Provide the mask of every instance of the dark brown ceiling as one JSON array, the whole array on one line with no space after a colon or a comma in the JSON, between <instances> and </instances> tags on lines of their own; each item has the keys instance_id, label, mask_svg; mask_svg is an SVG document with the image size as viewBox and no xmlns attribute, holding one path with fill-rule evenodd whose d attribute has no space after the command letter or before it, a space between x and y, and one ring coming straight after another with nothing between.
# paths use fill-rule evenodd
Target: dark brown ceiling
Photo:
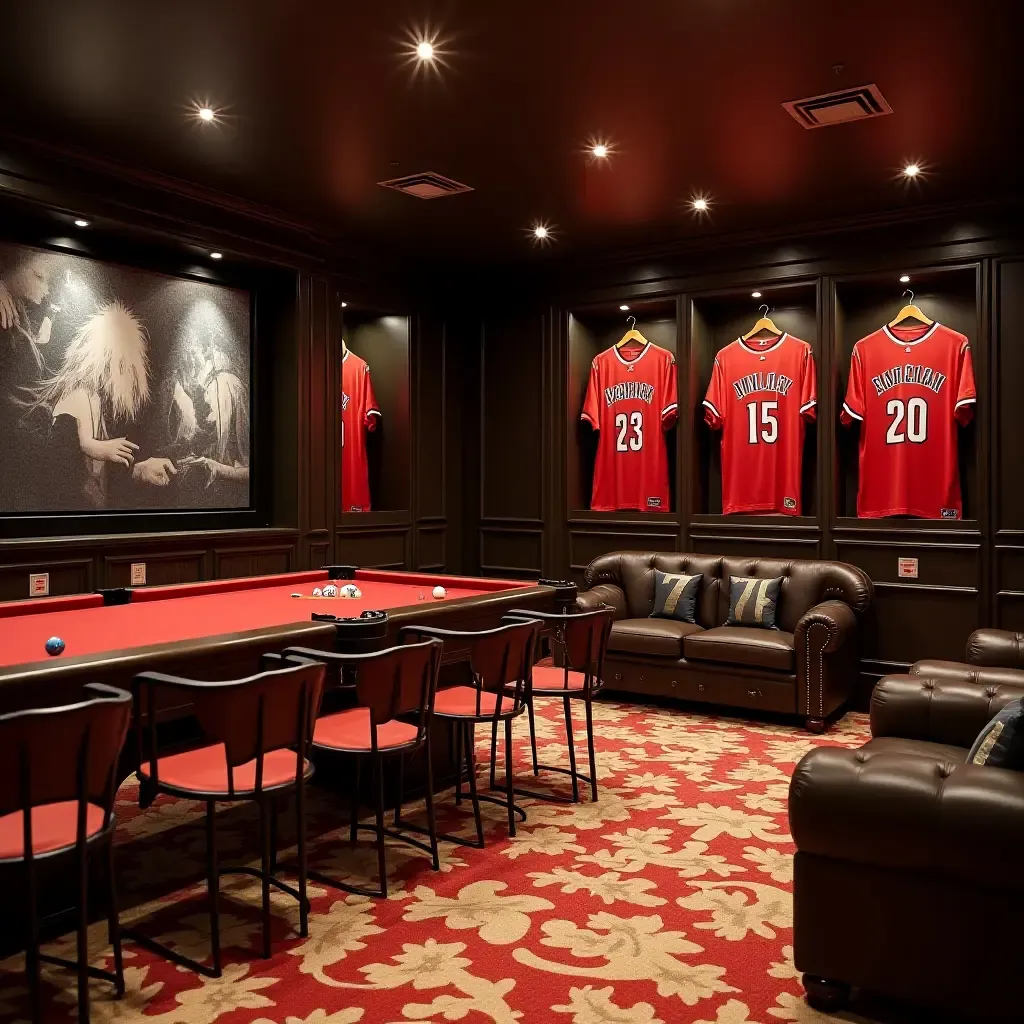
<instances>
[{"instance_id":1,"label":"dark brown ceiling","mask_svg":"<svg viewBox=\"0 0 1024 1024\"><path fill-rule=\"evenodd\" d=\"M957 0L453 0L447 3L374 0L4 0L0 14L0 129L79 149L264 203L357 245L475 259L510 259L531 254L527 226L539 219L554 225L557 251L574 251L760 228L1007 192L1020 177L1019 164L1009 157L1020 119L1021 79L1019 1ZM805 132L782 110L782 101L875 81L896 113L873 121ZM468 195L426 203L376 187L380 179L421 170L436 170L475 187ZM437 74L418 73L404 58L409 36L425 25L436 34L446 62ZM223 124L202 127L186 114L193 98L226 109ZM582 147L594 134L611 140L617 151L606 166L589 162ZM898 180L898 169L909 159L921 159L930 173L911 189ZM697 190L714 200L711 218L695 220L685 202Z\"/></svg>"}]
</instances>

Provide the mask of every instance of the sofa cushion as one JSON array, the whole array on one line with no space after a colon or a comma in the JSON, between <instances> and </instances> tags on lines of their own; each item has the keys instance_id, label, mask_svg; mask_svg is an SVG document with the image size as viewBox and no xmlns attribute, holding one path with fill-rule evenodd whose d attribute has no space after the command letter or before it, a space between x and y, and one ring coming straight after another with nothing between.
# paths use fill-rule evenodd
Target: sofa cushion
<instances>
[{"instance_id":1,"label":"sofa cushion","mask_svg":"<svg viewBox=\"0 0 1024 1024\"><path fill-rule=\"evenodd\" d=\"M770 630L758 627L720 626L687 636L684 641L684 655L688 659L720 662L793 672L795 666L794 639L793 634L779 630Z\"/></svg>"},{"instance_id":2,"label":"sofa cushion","mask_svg":"<svg viewBox=\"0 0 1024 1024\"><path fill-rule=\"evenodd\" d=\"M777 629L778 617L778 606L784 577L768 578L730 576L730 603L726 625L770 629Z\"/></svg>"},{"instance_id":3,"label":"sofa cushion","mask_svg":"<svg viewBox=\"0 0 1024 1024\"><path fill-rule=\"evenodd\" d=\"M967 759L968 763L999 767L1019 771L1024 769L1024 709L1021 698L1017 698L1001 709L981 731L970 750Z\"/></svg>"},{"instance_id":4,"label":"sofa cushion","mask_svg":"<svg viewBox=\"0 0 1024 1024\"><path fill-rule=\"evenodd\" d=\"M678 659L682 656L684 637L701 631L698 625L669 619L651 618L621 619L613 623L608 642L608 650L634 654L669 657Z\"/></svg>"},{"instance_id":5,"label":"sofa cushion","mask_svg":"<svg viewBox=\"0 0 1024 1024\"><path fill-rule=\"evenodd\" d=\"M934 761L946 761L954 763L963 763L966 759L968 752L967 748L950 744L893 736L882 736L871 739L860 750L873 755L886 753L905 754L917 756Z\"/></svg>"},{"instance_id":6,"label":"sofa cushion","mask_svg":"<svg viewBox=\"0 0 1024 1024\"><path fill-rule=\"evenodd\" d=\"M695 616L698 593L703 578L702 574L691 575L668 573L655 569L655 589L654 608L650 616L658 618L666 618L695 624L696 620Z\"/></svg>"}]
</instances>

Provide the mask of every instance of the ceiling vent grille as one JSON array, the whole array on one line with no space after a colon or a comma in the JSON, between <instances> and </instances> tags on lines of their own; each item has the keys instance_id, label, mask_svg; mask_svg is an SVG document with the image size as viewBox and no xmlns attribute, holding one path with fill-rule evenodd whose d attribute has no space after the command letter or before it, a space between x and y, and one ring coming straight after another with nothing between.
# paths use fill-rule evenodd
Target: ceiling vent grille
<instances>
[{"instance_id":1,"label":"ceiling vent grille","mask_svg":"<svg viewBox=\"0 0 1024 1024\"><path fill-rule=\"evenodd\" d=\"M784 103L783 107L806 129L810 129L872 118L893 113L891 109L875 84L833 92L814 97Z\"/></svg>"},{"instance_id":2,"label":"ceiling vent grille","mask_svg":"<svg viewBox=\"0 0 1024 1024\"><path fill-rule=\"evenodd\" d=\"M435 172L425 172L380 182L379 185L422 199L435 199L472 191L472 187L463 184Z\"/></svg>"}]
</instances>

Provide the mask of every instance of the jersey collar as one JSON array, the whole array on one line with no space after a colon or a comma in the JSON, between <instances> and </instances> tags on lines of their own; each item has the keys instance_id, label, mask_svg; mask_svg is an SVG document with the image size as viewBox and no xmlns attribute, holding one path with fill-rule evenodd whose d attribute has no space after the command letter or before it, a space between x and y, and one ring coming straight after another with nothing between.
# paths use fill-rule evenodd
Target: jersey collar
<instances>
[{"instance_id":1,"label":"jersey collar","mask_svg":"<svg viewBox=\"0 0 1024 1024\"><path fill-rule=\"evenodd\" d=\"M630 360L623 359L618 347L613 348L614 353L621 363L627 366L632 366L637 364L643 357L651 346L651 342L647 342L636 357Z\"/></svg>"},{"instance_id":2,"label":"jersey collar","mask_svg":"<svg viewBox=\"0 0 1024 1024\"><path fill-rule=\"evenodd\" d=\"M762 349L755 349L747 345L742 337L738 338L737 341L741 348L753 354L761 355L775 351L780 347L789 336L787 332L783 332L770 348Z\"/></svg>"},{"instance_id":3,"label":"jersey collar","mask_svg":"<svg viewBox=\"0 0 1024 1024\"><path fill-rule=\"evenodd\" d=\"M882 329L886 336L895 343L902 346L912 346L920 344L929 338L941 325L936 320L928 330L917 339L912 341L901 339L893 333L888 324L884 325Z\"/></svg>"},{"instance_id":4,"label":"jersey collar","mask_svg":"<svg viewBox=\"0 0 1024 1024\"><path fill-rule=\"evenodd\" d=\"M346 361L349 356L350 352L350 351L346 346L346 348L343 355L342 362Z\"/></svg>"}]
</instances>

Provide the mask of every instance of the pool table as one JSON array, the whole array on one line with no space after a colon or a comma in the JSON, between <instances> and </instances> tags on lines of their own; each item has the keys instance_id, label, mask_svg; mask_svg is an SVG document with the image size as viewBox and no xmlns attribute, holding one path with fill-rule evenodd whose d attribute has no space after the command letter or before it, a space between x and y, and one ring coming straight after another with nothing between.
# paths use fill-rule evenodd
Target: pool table
<instances>
[{"instance_id":1,"label":"pool table","mask_svg":"<svg viewBox=\"0 0 1024 1024\"><path fill-rule=\"evenodd\" d=\"M532 584L528 582L409 573L334 566L320 570L265 577L233 579L0 603L0 712L76 699L84 682L98 681L127 688L133 675L147 669L204 679L237 678L258 670L260 655L293 646L338 650L386 646L404 625L424 623L458 629L477 629L496 626L505 612L516 607L552 611L575 602L575 587L570 584ZM313 590L331 582L340 587L351 581L362 591L362 599L313 597ZM367 611L386 611L388 620L379 628L372 623L347 621ZM65 650L56 657L46 654L45 641L55 636L64 640ZM446 662L458 661L461 652L450 647L445 653ZM446 587L447 595L439 600L431 596L434 586Z\"/></svg>"}]
</instances>

